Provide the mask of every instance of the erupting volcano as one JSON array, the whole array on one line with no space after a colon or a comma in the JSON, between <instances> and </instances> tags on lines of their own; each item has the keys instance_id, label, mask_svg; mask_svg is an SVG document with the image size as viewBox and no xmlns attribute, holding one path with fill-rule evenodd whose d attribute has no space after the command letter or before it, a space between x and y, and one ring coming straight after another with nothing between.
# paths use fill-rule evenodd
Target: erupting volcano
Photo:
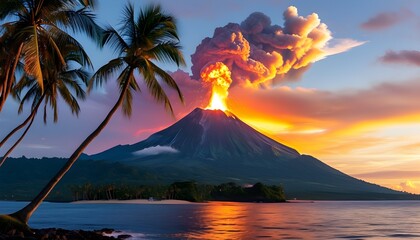
<instances>
[{"instance_id":1,"label":"erupting volcano","mask_svg":"<svg viewBox=\"0 0 420 240\"><path fill-rule=\"evenodd\" d=\"M171 126L150 136L145 140L132 145L120 145L87 158L98 160L104 160L129 165L158 176L153 183L171 183L175 181L188 181L192 180L202 183L210 183L215 184L229 182L244 184L260 182L268 184L280 184L284 186L287 197L292 198L329 199L397 199L401 193L356 179L337 170L310 156L300 154L295 150L272 139L260 133L243 122L232 113L220 110L215 110L196 108L195 110ZM225 105L216 105L217 109Z\"/></svg>"},{"instance_id":2,"label":"erupting volcano","mask_svg":"<svg viewBox=\"0 0 420 240\"><path fill-rule=\"evenodd\" d=\"M249 126L229 111L227 101L231 84L242 87L264 87L275 86L286 80L295 80L315 62L327 56L341 52L327 44L333 38L326 25L320 21L318 15L314 13L305 17L299 16L296 7L290 6L284 13L284 26L271 23L271 19L263 13L253 13L241 23L230 23L223 27L216 28L212 37L205 38L197 47L195 53L191 55L192 67L192 79L200 80L212 92L206 109L198 108L171 126L150 136L145 140L132 145L120 145L90 157L94 159L120 162L158 175L157 182L168 182L192 180L203 183L217 183L234 182L244 184L260 182L267 184L283 184L288 198L335 199L390 199L401 193L358 180L339 171L310 156L302 155L297 151L262 134Z\"/></svg>"}]
</instances>

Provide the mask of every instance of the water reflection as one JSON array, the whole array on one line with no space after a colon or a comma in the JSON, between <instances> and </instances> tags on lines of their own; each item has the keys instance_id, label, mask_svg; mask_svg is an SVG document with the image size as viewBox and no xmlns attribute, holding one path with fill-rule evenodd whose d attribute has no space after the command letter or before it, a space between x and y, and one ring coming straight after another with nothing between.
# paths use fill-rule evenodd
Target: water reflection
<instances>
[{"instance_id":1,"label":"water reflection","mask_svg":"<svg viewBox=\"0 0 420 240\"><path fill-rule=\"evenodd\" d=\"M195 231L188 234L187 238L192 239L245 239L247 232L248 219L247 214L249 214L249 209L246 204L228 203L213 203L203 208L196 212L199 228Z\"/></svg>"},{"instance_id":2,"label":"water reflection","mask_svg":"<svg viewBox=\"0 0 420 240\"><path fill-rule=\"evenodd\" d=\"M313 232L302 226L308 224L301 222L307 220L311 219L307 212L304 213L289 211L293 208L288 208L284 203L280 209L278 204L267 204L235 203L228 202L219 203L215 202L204 206L193 213L192 219L195 219L194 230L181 234L177 234L176 237L188 239L255 239L259 238L282 239L309 239L314 238ZM299 215L305 215L304 219Z\"/></svg>"},{"instance_id":3,"label":"water reflection","mask_svg":"<svg viewBox=\"0 0 420 240\"><path fill-rule=\"evenodd\" d=\"M324 201L311 203L285 203L273 204L216 202L200 204L167 205L129 204L84 204L44 203L31 220L30 225L37 228L55 227L73 229L87 229L113 228L135 236L132 240L157 239L202 239L206 240L221 239L369 239L420 239L420 201L373 201L345 202ZM16 202L0 202L0 213L12 212L22 207L24 203Z\"/></svg>"}]
</instances>

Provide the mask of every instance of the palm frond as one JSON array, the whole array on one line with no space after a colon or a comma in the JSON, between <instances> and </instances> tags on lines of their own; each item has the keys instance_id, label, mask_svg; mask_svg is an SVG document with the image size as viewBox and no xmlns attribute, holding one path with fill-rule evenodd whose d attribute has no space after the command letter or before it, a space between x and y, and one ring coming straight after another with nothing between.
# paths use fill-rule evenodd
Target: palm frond
<instances>
[{"instance_id":1,"label":"palm frond","mask_svg":"<svg viewBox=\"0 0 420 240\"><path fill-rule=\"evenodd\" d=\"M74 38L57 27L53 27L49 29L49 35L57 44L61 49L66 51L65 58L66 61L74 61L82 66L86 66L93 70L93 66L90 59L88 55L85 51L83 46Z\"/></svg>"},{"instance_id":2,"label":"palm frond","mask_svg":"<svg viewBox=\"0 0 420 240\"><path fill-rule=\"evenodd\" d=\"M159 61L170 63L176 63L178 67L179 66L185 66L185 61L183 57L183 55L180 49L182 47L178 44L180 43L170 42L165 42L157 45L151 49L146 52L146 54Z\"/></svg>"},{"instance_id":3,"label":"palm frond","mask_svg":"<svg viewBox=\"0 0 420 240\"><path fill-rule=\"evenodd\" d=\"M88 91L90 91L94 85L97 86L101 86L107 81L109 77L117 73L126 63L125 63L123 58L117 58L110 61L106 64L97 70L96 72L89 81L88 86Z\"/></svg>"},{"instance_id":4,"label":"palm frond","mask_svg":"<svg viewBox=\"0 0 420 240\"><path fill-rule=\"evenodd\" d=\"M48 93L46 96L45 101L45 105L46 107L48 104L53 111L53 121L56 122L58 121L58 110L57 101L58 97L57 90L59 90L55 87L53 87L48 89L49 92ZM47 122L47 108L45 107L44 110L44 124L48 123Z\"/></svg>"},{"instance_id":5,"label":"palm frond","mask_svg":"<svg viewBox=\"0 0 420 240\"><path fill-rule=\"evenodd\" d=\"M85 84L82 85L80 81L74 79L80 79L78 78L74 78L70 75L64 75L60 76L61 80L63 83L64 84L73 91L74 91L77 97L82 100L85 100L86 97ZM84 82L83 80L82 82Z\"/></svg>"},{"instance_id":6,"label":"palm frond","mask_svg":"<svg viewBox=\"0 0 420 240\"><path fill-rule=\"evenodd\" d=\"M42 94L40 92L39 86L36 84L32 84L27 91L24 96L20 101L18 112L19 114L23 111L23 107L25 102L30 101L30 99L34 99L32 101L32 110L36 104L36 99L39 99Z\"/></svg>"},{"instance_id":7,"label":"palm frond","mask_svg":"<svg viewBox=\"0 0 420 240\"><path fill-rule=\"evenodd\" d=\"M152 67L155 74L159 76L162 81L166 83L168 86L176 91L181 102L184 102L183 94L182 93L174 79L173 79L171 75L170 75L166 72L160 68L152 62L150 64Z\"/></svg>"},{"instance_id":8,"label":"palm frond","mask_svg":"<svg viewBox=\"0 0 420 240\"><path fill-rule=\"evenodd\" d=\"M171 112L172 115L173 113L173 109L169 99L166 94L164 90L156 77L155 72L152 66L150 61L146 61L143 67L142 68L138 68L140 74L144 76L144 80L149 91L156 101L164 104L165 108Z\"/></svg>"},{"instance_id":9,"label":"palm frond","mask_svg":"<svg viewBox=\"0 0 420 240\"><path fill-rule=\"evenodd\" d=\"M25 72L30 75L34 77L38 83L38 84L42 90L43 88L43 79L41 66L40 59L38 38L38 34L35 26L30 28L34 29L33 30L33 33L24 46L23 50L23 54L25 65Z\"/></svg>"},{"instance_id":10,"label":"palm frond","mask_svg":"<svg viewBox=\"0 0 420 240\"><path fill-rule=\"evenodd\" d=\"M0 1L0 20L4 20L6 18L14 15L18 12L22 10L24 7L20 2L21 1L11 0L4 0Z\"/></svg>"},{"instance_id":11,"label":"palm frond","mask_svg":"<svg viewBox=\"0 0 420 240\"><path fill-rule=\"evenodd\" d=\"M61 52L61 50L56 42L52 37L50 34L48 34L46 30L42 28L40 28L40 32L41 30L43 34L39 37L42 37L41 41L44 40L45 47L48 48L50 45L54 51L46 51L46 53L53 53L59 61L63 67L60 67L58 68L62 68L66 67L66 60L65 60L63 55ZM55 64L58 64L56 61ZM49 44L46 44L47 43Z\"/></svg>"},{"instance_id":12,"label":"palm frond","mask_svg":"<svg viewBox=\"0 0 420 240\"><path fill-rule=\"evenodd\" d=\"M102 43L111 46L115 51L119 53L120 58L113 60L102 67L95 73L89 83L89 90L94 84L99 85L106 81L106 77L120 70L122 71L117 79L120 88L129 84L129 92L124 96L122 105L124 114L128 116L131 114L131 106L133 90L140 91L140 88L134 77L132 72L135 68L143 77L147 87L153 97L159 102L164 103L165 107L173 114L173 110L171 104L167 95L159 82L159 78L169 86L177 91L179 98L183 100L182 95L175 81L165 72L151 61L155 60L162 62L174 63L178 65L185 65L185 61L181 51L175 20L172 16L164 14L159 5L151 5L140 11L137 17L135 17L134 6L128 3L123 12L123 16L118 33L113 27L107 27L104 36Z\"/></svg>"},{"instance_id":13,"label":"palm frond","mask_svg":"<svg viewBox=\"0 0 420 240\"><path fill-rule=\"evenodd\" d=\"M180 41L177 32L176 21L173 16L167 15L163 13L159 5L151 5L140 13L137 23L139 30L143 35L142 37L147 39L147 42L150 42L151 45L155 45L161 42L166 41Z\"/></svg>"},{"instance_id":14,"label":"palm frond","mask_svg":"<svg viewBox=\"0 0 420 240\"><path fill-rule=\"evenodd\" d=\"M128 45L115 29L110 26L109 26L104 30L103 37L101 43L101 47L102 47L107 44L108 45L114 50L114 53L119 53L120 55L126 52L126 51L129 47Z\"/></svg>"},{"instance_id":15,"label":"palm frond","mask_svg":"<svg viewBox=\"0 0 420 240\"><path fill-rule=\"evenodd\" d=\"M133 96L132 98L132 93L131 91L127 91L124 97L122 104L122 111L125 116L130 117L131 117L132 113L132 102Z\"/></svg>"},{"instance_id":16,"label":"palm frond","mask_svg":"<svg viewBox=\"0 0 420 240\"><path fill-rule=\"evenodd\" d=\"M120 88L120 91L122 91L124 87L126 82L128 81L131 86L131 82L135 82L135 79L133 73L134 69L132 67L128 66L121 72L121 73L118 77L117 81ZM132 94L130 90L129 90L125 92L125 96L123 96L122 109L124 115L130 117L132 112Z\"/></svg>"},{"instance_id":17,"label":"palm frond","mask_svg":"<svg viewBox=\"0 0 420 240\"><path fill-rule=\"evenodd\" d=\"M89 9L85 8L84 8L77 11L67 11L66 14L68 18L70 23L74 23L69 26L73 31L78 32L85 33L99 45L104 30L95 22L95 16Z\"/></svg>"},{"instance_id":18,"label":"palm frond","mask_svg":"<svg viewBox=\"0 0 420 240\"><path fill-rule=\"evenodd\" d=\"M134 18L134 8L133 4L127 4L123 11L123 16L121 22L121 27L119 28L121 32L121 36L122 38L127 40L127 45L132 46L136 41L138 34L136 30L138 30L137 29Z\"/></svg>"},{"instance_id":19,"label":"palm frond","mask_svg":"<svg viewBox=\"0 0 420 240\"><path fill-rule=\"evenodd\" d=\"M78 116L78 115L80 111L80 107L77 100L75 96L73 96L67 87L63 84L59 84L58 89L62 98L66 102L70 109L72 113ZM83 98L84 98L85 95L83 95ZM78 98L80 98L83 99L80 97Z\"/></svg>"}]
</instances>

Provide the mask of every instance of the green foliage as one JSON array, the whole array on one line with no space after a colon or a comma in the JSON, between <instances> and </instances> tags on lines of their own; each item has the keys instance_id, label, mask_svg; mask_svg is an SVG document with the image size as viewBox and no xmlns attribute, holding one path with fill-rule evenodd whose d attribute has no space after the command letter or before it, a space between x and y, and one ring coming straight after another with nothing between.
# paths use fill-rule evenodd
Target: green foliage
<instances>
[{"instance_id":1,"label":"green foliage","mask_svg":"<svg viewBox=\"0 0 420 240\"><path fill-rule=\"evenodd\" d=\"M187 181L183 182L176 182L170 185L168 189L168 194L170 198L175 199L185 200L193 202L201 202L205 201L209 199L211 190L213 187L209 185L199 185L195 182L191 181Z\"/></svg>"},{"instance_id":2,"label":"green foliage","mask_svg":"<svg viewBox=\"0 0 420 240\"><path fill-rule=\"evenodd\" d=\"M261 183L257 183L250 187L241 187L232 182L219 185L214 188L211 194L212 200L232 201L255 202L285 202L285 197L284 192L282 187L273 185L272 186L268 186Z\"/></svg>"},{"instance_id":3,"label":"green foliage","mask_svg":"<svg viewBox=\"0 0 420 240\"><path fill-rule=\"evenodd\" d=\"M277 202L284 201L285 197L283 189L281 186L274 186L276 185L268 186L261 183L255 183L253 187L245 189L245 193L251 198L252 198L256 201L270 201Z\"/></svg>"},{"instance_id":4,"label":"green foliage","mask_svg":"<svg viewBox=\"0 0 420 240\"><path fill-rule=\"evenodd\" d=\"M66 68L67 64L65 58L70 54L71 60L85 66L93 67L81 44L74 38L72 33L83 33L99 44L103 31L94 21L94 15L90 7L91 4L82 3L74 0L36 1L30 0L4 0L0 2L0 22L2 26L0 38L2 67L0 67L0 74L1 78L0 85L0 111L15 82L16 74L20 64L24 72L24 76L32 77L31 81L38 85L41 94L47 86L49 80L48 73L46 76L45 70L51 67L47 62L51 62L56 70ZM21 81L17 79L17 84ZM49 104L55 104L53 101ZM69 53L69 46L71 49Z\"/></svg>"},{"instance_id":5,"label":"green foliage","mask_svg":"<svg viewBox=\"0 0 420 240\"><path fill-rule=\"evenodd\" d=\"M214 200L219 201L231 201L254 202L281 202L285 201L284 193L281 186L268 186L261 183L257 183L252 187L242 187L233 183L226 183L219 185L214 185L198 184L193 181L186 181L182 182L176 182L169 185L152 185L148 186L140 185L132 185L122 184L118 185L112 184L93 186L89 183L78 185L72 185L70 188L72 192L74 201L83 200L105 200L116 199L120 200L141 199L145 199L152 198L157 200L170 199L184 200L194 202L201 202Z\"/></svg>"},{"instance_id":6,"label":"green foliage","mask_svg":"<svg viewBox=\"0 0 420 240\"><path fill-rule=\"evenodd\" d=\"M120 90L120 95L123 99L121 105L124 115L131 116L132 110L132 101L134 93L140 91L139 81L135 78L135 72L138 72L143 78L144 85L154 98L159 102L164 104L165 108L173 114L172 106L168 97L164 89L160 84L164 83L169 87L175 90L180 100L183 101L183 96L173 77L155 63L173 63L180 67L186 64L182 53L176 26L176 22L173 16L165 14L159 5L151 5L143 10L136 14L133 4L127 4L122 15L120 28L117 30L110 26L105 29L102 40L102 46L107 45L114 49L119 56L98 69L90 81L89 86L90 90L93 86L100 86L109 79L113 79L117 74L117 80Z\"/></svg>"},{"instance_id":7,"label":"green foliage","mask_svg":"<svg viewBox=\"0 0 420 240\"><path fill-rule=\"evenodd\" d=\"M97 191L97 186L108 185L115 185L116 189L122 188L122 191L127 191L121 186L132 186L134 188L142 184L150 185L159 182L159 177L148 172L118 163L109 163L102 161L83 160L76 163L75 165L51 193L48 199L50 201L70 201L74 200L73 190L79 187L78 200L91 200L95 199L95 194L88 192L85 193L79 189L88 188L89 184L92 191ZM24 201L31 200L42 187L65 162L67 159L59 158L45 158L41 159L25 158L15 158L5 162L4 166L0 168L0 200L17 200ZM102 191L102 193L96 195L96 199L106 199L106 192ZM112 198L115 198L116 193L112 192ZM130 199L134 193L125 199Z\"/></svg>"},{"instance_id":8,"label":"green foliage","mask_svg":"<svg viewBox=\"0 0 420 240\"><path fill-rule=\"evenodd\" d=\"M201 202L213 200L228 201L248 201L279 202L285 199L282 186L269 186L259 183L251 187L243 187L232 182L218 185L201 184L194 181L182 181L169 184L153 173L145 171L118 163L111 163L103 161L83 160L76 163L73 169L71 169L54 191L50 194L49 201L105 200L116 199L122 200L139 199L174 199ZM34 159L22 157L6 162L0 170L0 200L30 200L52 175L65 163L66 159L58 158L52 158Z\"/></svg>"}]
</instances>

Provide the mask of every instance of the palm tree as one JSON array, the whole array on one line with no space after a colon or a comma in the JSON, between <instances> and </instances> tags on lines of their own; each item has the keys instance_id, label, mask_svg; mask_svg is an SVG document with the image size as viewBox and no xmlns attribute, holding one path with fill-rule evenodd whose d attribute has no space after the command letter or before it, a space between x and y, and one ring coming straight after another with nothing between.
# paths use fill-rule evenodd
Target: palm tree
<instances>
[{"instance_id":1,"label":"palm tree","mask_svg":"<svg viewBox=\"0 0 420 240\"><path fill-rule=\"evenodd\" d=\"M43 82L47 82L46 84L53 88L58 86L65 86L62 84L58 85L54 82L63 80L73 75L73 77L82 79L86 77L86 73L81 69L86 67L92 69L93 67L88 56L83 47L74 39L61 32L51 32L48 37L54 39L54 42L60 43L60 51L62 55L52 54L56 49L51 49L51 45L47 44L49 39L41 39L40 49L43 57L41 66L42 66L43 75L46 74L46 78L44 77ZM33 118L39 107L39 105L43 99L43 90L36 81L33 76L23 73L22 77L13 89L12 93L16 98L16 95L21 93L23 89L28 88L28 92L22 100L18 112L21 113L23 107L23 103L33 98L32 110L30 115L26 118L24 122L11 131L0 143L0 147L17 131L23 128ZM50 92L47 100L50 100L51 106L55 111L54 121L57 122L56 100L52 100L53 96L57 92ZM80 66L78 70L74 66L71 71L68 64ZM64 58L64 63L63 65L60 58ZM19 64L18 67L22 68L23 64ZM68 105L71 106L70 102L67 101Z\"/></svg>"},{"instance_id":2,"label":"palm tree","mask_svg":"<svg viewBox=\"0 0 420 240\"><path fill-rule=\"evenodd\" d=\"M56 54L59 58L62 65L66 64L60 46L65 37L73 40L74 44L80 45L75 39L65 32L65 30L70 30L87 34L91 38L99 42L103 30L94 22L94 16L89 9L93 4L92 0L0 0L0 21L9 21L2 24L0 28L0 45L7 48L7 54L3 57L4 63L0 68L0 112L12 88L14 83L16 67L19 61L23 59L25 73L33 77L38 83L41 90L45 89L44 88L42 66L43 59L49 56L42 55L41 43L43 38L53 51L51 54ZM62 35L57 39L51 35Z\"/></svg>"},{"instance_id":3,"label":"palm tree","mask_svg":"<svg viewBox=\"0 0 420 240\"><path fill-rule=\"evenodd\" d=\"M28 124L25 130L15 143L14 143L0 160L0 167L15 148L22 140L32 125L41 103L44 103L44 123L46 123L47 111L48 104L54 112L54 122L58 121L58 109L57 102L59 95L70 108L73 114L78 115L80 108L76 98L84 100L86 96L84 89L87 83L89 77L86 71L81 68L69 69L70 63L82 66L86 65L92 69L92 66L86 57L87 55L83 48L69 44L65 44L61 51L64 55L66 65L62 66L56 63L58 59L56 59L52 56L47 58L48 62L42 62L43 80L45 87L43 92L38 83L32 77L24 74L14 88L14 94L20 94L23 90L27 90L20 102L19 112L22 111L24 103L32 99L32 110L30 115L26 118L24 122L11 131L3 140L0 144L0 146L17 131ZM46 45L43 49L48 50Z\"/></svg>"},{"instance_id":4,"label":"palm tree","mask_svg":"<svg viewBox=\"0 0 420 240\"><path fill-rule=\"evenodd\" d=\"M152 94L157 101L164 103L165 107L172 113L172 108L169 100L161 85L161 81L177 91L179 98L183 101L182 95L174 79L167 73L156 65L153 61L162 61L176 64L179 66L185 64L183 56L180 50L179 39L174 18L163 13L160 6L150 6L141 11L136 19L133 5L128 4L123 13L122 25L118 32L111 27L108 27L102 44L109 44L119 52L119 56L103 66L95 73L90 82L90 87L103 84L112 74L119 72L117 82L119 86L119 96L117 101L105 118L100 124L81 144L70 157L68 161L32 201L24 208L10 215L12 217L26 224L33 213L77 160L84 150L105 127L108 123L118 108L122 107L123 113L127 116L131 116L132 106L132 100L133 92L140 90L135 74L135 70L142 76L147 88Z\"/></svg>"}]
</instances>

